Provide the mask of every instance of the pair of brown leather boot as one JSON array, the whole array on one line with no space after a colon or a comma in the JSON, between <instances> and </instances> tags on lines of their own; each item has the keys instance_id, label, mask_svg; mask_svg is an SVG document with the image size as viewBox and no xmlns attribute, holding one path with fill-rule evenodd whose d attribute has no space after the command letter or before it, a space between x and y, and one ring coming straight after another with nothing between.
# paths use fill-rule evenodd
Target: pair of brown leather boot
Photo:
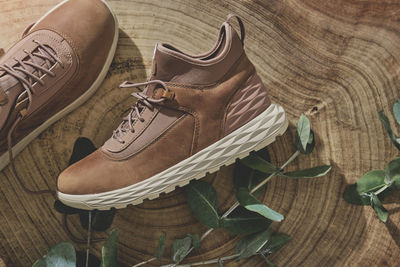
<instances>
[{"instance_id":1,"label":"pair of brown leather boot","mask_svg":"<svg viewBox=\"0 0 400 267\"><path fill-rule=\"evenodd\" d=\"M215 172L223 165L227 165L255 150L261 149L272 142L286 130L288 124L283 107L270 102L266 89L243 50L245 31L241 18L231 15L222 25L217 43L209 52L194 56L186 54L168 44L157 44L154 52L152 73L147 82L139 83L123 82L120 87L139 87L142 91L132 94L137 100L136 104L102 147L92 154L63 171L58 178L58 198L67 205L83 209L104 209L125 207L129 204L137 204L148 198L156 198L160 193L172 191L175 187L187 184L190 180L202 178L207 172ZM100 85L106 74L114 55L118 38L118 25L116 17L106 2L98 0L66 0L57 6L25 30L22 37L0 60L0 170L11 162L15 173L13 158L37 136L53 123L86 101ZM238 19L241 32L240 37L229 22L234 17Z\"/></svg>"}]
</instances>

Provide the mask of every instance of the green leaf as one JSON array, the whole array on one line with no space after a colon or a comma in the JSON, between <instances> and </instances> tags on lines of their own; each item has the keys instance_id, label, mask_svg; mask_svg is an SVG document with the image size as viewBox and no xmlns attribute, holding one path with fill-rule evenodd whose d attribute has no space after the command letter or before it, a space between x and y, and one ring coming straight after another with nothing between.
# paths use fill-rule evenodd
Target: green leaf
<instances>
[{"instance_id":1,"label":"green leaf","mask_svg":"<svg viewBox=\"0 0 400 267\"><path fill-rule=\"evenodd\" d=\"M288 172L284 173L283 175L290 178L314 178L324 176L330 171L332 167L327 165L322 165L324 166L319 166L303 170Z\"/></svg>"},{"instance_id":2,"label":"green leaf","mask_svg":"<svg viewBox=\"0 0 400 267\"><path fill-rule=\"evenodd\" d=\"M379 219L383 222L386 222L388 218L388 211L384 208L379 199L375 194L370 194L371 200L371 205L377 214Z\"/></svg>"},{"instance_id":3,"label":"green leaf","mask_svg":"<svg viewBox=\"0 0 400 267\"><path fill-rule=\"evenodd\" d=\"M242 187L247 188L251 191L252 189L266 178L266 174L255 170L245 165L239 160L235 161L234 178L234 184L237 189ZM260 157L270 163L270 157L267 149L265 148L255 152ZM265 190L267 183L252 193L257 197L261 196L261 195Z\"/></svg>"},{"instance_id":4,"label":"green leaf","mask_svg":"<svg viewBox=\"0 0 400 267\"><path fill-rule=\"evenodd\" d=\"M257 254L264 246L268 242L271 237L272 232L270 228L260 233L256 233L245 237L239 241L236 247L236 253L240 254L238 258L239 259L248 258L252 256Z\"/></svg>"},{"instance_id":5,"label":"green leaf","mask_svg":"<svg viewBox=\"0 0 400 267\"><path fill-rule=\"evenodd\" d=\"M155 256L158 260L159 259L161 258L163 254L165 249L166 233L164 232L163 231L159 239L158 244L157 251L156 249Z\"/></svg>"},{"instance_id":6,"label":"green leaf","mask_svg":"<svg viewBox=\"0 0 400 267\"><path fill-rule=\"evenodd\" d=\"M212 185L206 182L194 180L189 183L189 185L185 186L184 190L187 201L191 210L198 221L210 227L215 229L219 228L219 216L217 210L217 195L215 190Z\"/></svg>"},{"instance_id":7,"label":"green leaf","mask_svg":"<svg viewBox=\"0 0 400 267\"><path fill-rule=\"evenodd\" d=\"M51 248L47 255L46 255L41 259L37 261L33 264L34 267L53 266L71 267L75 267L76 263L76 254L75 249L71 243L67 242L62 242L64 243L60 243L55 246Z\"/></svg>"},{"instance_id":8,"label":"green leaf","mask_svg":"<svg viewBox=\"0 0 400 267\"><path fill-rule=\"evenodd\" d=\"M33 263L32 267L46 267L46 263L44 259L41 259L37 260L37 261Z\"/></svg>"},{"instance_id":9,"label":"green leaf","mask_svg":"<svg viewBox=\"0 0 400 267\"><path fill-rule=\"evenodd\" d=\"M86 210L76 209L77 208L70 207L64 204L59 200L55 200L54 205L54 209L58 212L62 214L66 214L69 215L81 213L87 212Z\"/></svg>"},{"instance_id":10,"label":"green leaf","mask_svg":"<svg viewBox=\"0 0 400 267\"><path fill-rule=\"evenodd\" d=\"M239 205L228 217L221 219L221 226L225 229L234 234L242 235L246 235L265 230L269 227L272 221L266 218L255 212L250 211Z\"/></svg>"},{"instance_id":11,"label":"green leaf","mask_svg":"<svg viewBox=\"0 0 400 267\"><path fill-rule=\"evenodd\" d=\"M310 124L310 120L303 114L302 114L299 119L297 125L297 135L298 133L300 143L303 150L306 150L307 146L310 136L311 131Z\"/></svg>"},{"instance_id":12,"label":"green leaf","mask_svg":"<svg viewBox=\"0 0 400 267\"><path fill-rule=\"evenodd\" d=\"M382 112L384 111L379 111L378 114L379 118L381 121L389 136L392 142L396 147L396 148L400 150L400 141L398 137L394 134L392 130L388 119L384 113Z\"/></svg>"},{"instance_id":13,"label":"green leaf","mask_svg":"<svg viewBox=\"0 0 400 267\"><path fill-rule=\"evenodd\" d=\"M267 161L261 158L261 157L254 153L251 153L249 156L242 159L241 162L248 167L266 174L269 174L275 172L280 170L275 166Z\"/></svg>"},{"instance_id":14,"label":"green leaf","mask_svg":"<svg viewBox=\"0 0 400 267\"><path fill-rule=\"evenodd\" d=\"M244 188L240 188L237 193L237 198L240 204L248 210L259 213L261 215L271 220L276 221L282 221L284 217L284 216L273 210L263 204L248 191L248 189Z\"/></svg>"},{"instance_id":15,"label":"green leaf","mask_svg":"<svg viewBox=\"0 0 400 267\"><path fill-rule=\"evenodd\" d=\"M264 256L269 255L279 250L280 249L290 241L290 236L289 236L285 234L274 234L267 243L260 251Z\"/></svg>"},{"instance_id":16,"label":"green leaf","mask_svg":"<svg viewBox=\"0 0 400 267\"><path fill-rule=\"evenodd\" d=\"M394 103L393 108L393 113L396 120L399 125L400 123L400 99L399 99Z\"/></svg>"},{"instance_id":17,"label":"green leaf","mask_svg":"<svg viewBox=\"0 0 400 267\"><path fill-rule=\"evenodd\" d=\"M301 143L300 138L297 132L296 131L295 140L295 144L296 148L301 152L299 153L306 154L310 154L313 150L315 146L315 143L314 132L311 130L309 138L306 149L304 149Z\"/></svg>"},{"instance_id":18,"label":"green leaf","mask_svg":"<svg viewBox=\"0 0 400 267\"><path fill-rule=\"evenodd\" d=\"M250 191L265 179L267 175L264 173L255 170L243 164L240 160L236 160L235 164L235 168L233 176L233 182L236 188L246 187ZM271 162L267 147L254 152L254 153L266 161ZM268 184L262 186L256 191L252 193L257 197L261 196Z\"/></svg>"},{"instance_id":19,"label":"green leaf","mask_svg":"<svg viewBox=\"0 0 400 267\"><path fill-rule=\"evenodd\" d=\"M220 258L218 261L219 267L223 267L223 262Z\"/></svg>"},{"instance_id":20,"label":"green leaf","mask_svg":"<svg viewBox=\"0 0 400 267\"><path fill-rule=\"evenodd\" d=\"M192 238L188 236L186 238L180 239L175 240L173 244L172 258L175 263L178 263L184 259L188 252L191 246L192 242Z\"/></svg>"},{"instance_id":21,"label":"green leaf","mask_svg":"<svg viewBox=\"0 0 400 267\"><path fill-rule=\"evenodd\" d=\"M384 181L386 184L390 184L395 181L399 179L400 179L400 158L396 158L391 161L388 164L385 171L386 175Z\"/></svg>"},{"instance_id":22,"label":"green leaf","mask_svg":"<svg viewBox=\"0 0 400 267\"><path fill-rule=\"evenodd\" d=\"M360 195L357 190L357 186L356 184L352 184L347 186L343 194L343 198L349 203L357 205L370 205L370 199L369 197L364 195Z\"/></svg>"},{"instance_id":23,"label":"green leaf","mask_svg":"<svg viewBox=\"0 0 400 267\"><path fill-rule=\"evenodd\" d=\"M200 236L197 234L188 234L189 238L190 236L192 240L192 242L194 249L199 250L201 247L201 243Z\"/></svg>"},{"instance_id":24,"label":"green leaf","mask_svg":"<svg viewBox=\"0 0 400 267\"><path fill-rule=\"evenodd\" d=\"M115 208L111 208L113 209L103 211L97 210L89 211L92 212L92 230L99 232L102 232L108 229L111 225L115 216L116 210ZM87 211L79 214L81 226L85 229L88 230L89 218L89 212Z\"/></svg>"},{"instance_id":25,"label":"green leaf","mask_svg":"<svg viewBox=\"0 0 400 267\"><path fill-rule=\"evenodd\" d=\"M384 181L385 177L385 171L381 170L375 170L368 172L365 174L356 182L357 186L357 190L360 195L373 191L377 190L382 187L386 185Z\"/></svg>"},{"instance_id":26,"label":"green leaf","mask_svg":"<svg viewBox=\"0 0 400 267\"><path fill-rule=\"evenodd\" d=\"M118 228L113 228L110 232L109 238L107 239L102 248L102 266L105 267L114 267L118 266L117 262L118 250Z\"/></svg>"}]
</instances>

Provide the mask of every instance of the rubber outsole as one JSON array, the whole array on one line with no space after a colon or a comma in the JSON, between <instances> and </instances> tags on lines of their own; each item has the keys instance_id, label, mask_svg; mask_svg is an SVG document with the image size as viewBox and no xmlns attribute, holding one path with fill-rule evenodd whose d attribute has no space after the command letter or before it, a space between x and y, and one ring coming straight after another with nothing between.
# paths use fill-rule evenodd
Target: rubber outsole
<instances>
[{"instance_id":1,"label":"rubber outsole","mask_svg":"<svg viewBox=\"0 0 400 267\"><path fill-rule=\"evenodd\" d=\"M136 205L141 203L146 199L155 199L162 193L168 193L187 184L192 180L203 178L206 174L216 172L223 166L233 164L236 159L240 159L246 157L250 152L260 150L275 141L277 136L282 135L286 130L288 126L288 121L285 113L282 107L276 104L272 104L269 108L251 121L215 143L162 172L134 185L111 191L97 194L77 195L73 195L57 192L58 198L65 204L69 206L81 209L90 210L96 209L101 210L107 210L113 208L124 208L129 205Z\"/></svg>"},{"instance_id":2,"label":"rubber outsole","mask_svg":"<svg viewBox=\"0 0 400 267\"><path fill-rule=\"evenodd\" d=\"M105 63L99 75L88 90L81 96L69 105L52 117L42 124L28 135L16 144L12 149L14 157L15 157L31 142L40 134L57 121L80 106L84 103L95 93L102 83L106 76L106 75L114 57L118 41L119 29L118 21L116 16L107 2L102 0L102 1L108 8L113 16L115 23L115 34L113 38L113 42ZM9 164L9 156L6 151L4 154L0 156L0 172ZM65 0L60 3L53 8L49 11L41 18L37 21L40 21L52 11L60 6L69 0Z\"/></svg>"}]
</instances>

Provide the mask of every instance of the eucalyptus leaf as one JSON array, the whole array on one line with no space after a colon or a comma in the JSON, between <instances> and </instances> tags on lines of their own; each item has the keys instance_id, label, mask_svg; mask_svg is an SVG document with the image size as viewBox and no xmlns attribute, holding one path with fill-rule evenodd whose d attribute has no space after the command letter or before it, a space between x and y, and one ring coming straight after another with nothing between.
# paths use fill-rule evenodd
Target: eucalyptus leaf
<instances>
[{"instance_id":1,"label":"eucalyptus leaf","mask_svg":"<svg viewBox=\"0 0 400 267\"><path fill-rule=\"evenodd\" d=\"M192 238L189 236L186 237L182 239L178 239L174 241L172 249L173 249L172 254L172 258L175 263L178 263L184 259L190 248L192 243Z\"/></svg>"},{"instance_id":2,"label":"eucalyptus leaf","mask_svg":"<svg viewBox=\"0 0 400 267\"><path fill-rule=\"evenodd\" d=\"M303 150L306 150L308 142L310 137L311 129L310 124L310 120L303 114L302 114L299 119L297 123L297 135L298 133L300 143Z\"/></svg>"},{"instance_id":3,"label":"eucalyptus leaf","mask_svg":"<svg viewBox=\"0 0 400 267\"><path fill-rule=\"evenodd\" d=\"M276 221L282 221L284 218L284 216L273 210L268 207L262 203L253 195L245 188L240 188L237 193L237 198L240 204L241 205L248 210L259 213L261 215L271 220Z\"/></svg>"},{"instance_id":4,"label":"eucalyptus leaf","mask_svg":"<svg viewBox=\"0 0 400 267\"><path fill-rule=\"evenodd\" d=\"M41 259L37 260L37 261L33 263L32 267L46 267L46 263L44 259Z\"/></svg>"},{"instance_id":5,"label":"eucalyptus leaf","mask_svg":"<svg viewBox=\"0 0 400 267\"><path fill-rule=\"evenodd\" d=\"M74 246L71 243L67 242L62 242L51 248L47 255L46 255L41 259L40 259L33 264L33 267L57 266L70 267L75 267L76 265L76 254Z\"/></svg>"},{"instance_id":6,"label":"eucalyptus leaf","mask_svg":"<svg viewBox=\"0 0 400 267\"><path fill-rule=\"evenodd\" d=\"M381 121L390 138L392 142L396 147L396 148L400 150L400 141L399 137L396 136L393 132L391 128L390 123L388 119L384 113L382 112L384 111L379 111L378 114L379 118Z\"/></svg>"},{"instance_id":7,"label":"eucalyptus leaf","mask_svg":"<svg viewBox=\"0 0 400 267\"><path fill-rule=\"evenodd\" d=\"M239 206L227 217L221 219L221 227L234 234L242 235L246 235L265 230L269 227L272 221L259 214L255 212L250 211L241 206Z\"/></svg>"},{"instance_id":8,"label":"eucalyptus leaf","mask_svg":"<svg viewBox=\"0 0 400 267\"><path fill-rule=\"evenodd\" d=\"M279 171L279 168L278 168L269 162L265 160L256 154L252 152L249 156L242 159L241 162L248 167L266 174L275 173L273 172Z\"/></svg>"},{"instance_id":9,"label":"eucalyptus leaf","mask_svg":"<svg viewBox=\"0 0 400 267\"><path fill-rule=\"evenodd\" d=\"M390 184L395 181L399 179L400 179L400 158L396 158L391 161L388 164L385 171L386 175L384 180L386 184Z\"/></svg>"},{"instance_id":10,"label":"eucalyptus leaf","mask_svg":"<svg viewBox=\"0 0 400 267\"><path fill-rule=\"evenodd\" d=\"M324 166L319 166L303 170L301 170L289 172L284 173L283 175L289 178L314 178L324 176L330 171L332 167L327 165L322 165Z\"/></svg>"},{"instance_id":11,"label":"eucalyptus leaf","mask_svg":"<svg viewBox=\"0 0 400 267\"><path fill-rule=\"evenodd\" d=\"M117 267L118 265L117 261L118 253L118 228L115 228L110 231L109 237L105 242L103 247L102 248L102 267Z\"/></svg>"},{"instance_id":12,"label":"eucalyptus leaf","mask_svg":"<svg viewBox=\"0 0 400 267\"><path fill-rule=\"evenodd\" d=\"M261 172L253 169L245 165L239 160L235 161L234 176L234 185L237 189L242 187L247 188L251 191L254 187L260 183L266 178L267 174ZM267 148L264 148L255 152L258 156L265 160L265 161L270 162L270 157ZM253 193L257 197L261 196L261 195L265 190L267 183Z\"/></svg>"},{"instance_id":13,"label":"eucalyptus leaf","mask_svg":"<svg viewBox=\"0 0 400 267\"><path fill-rule=\"evenodd\" d=\"M279 234L274 234L267 243L260 251L264 256L269 255L279 250L280 249L290 241L290 236L286 235L287 234L277 233Z\"/></svg>"},{"instance_id":14,"label":"eucalyptus leaf","mask_svg":"<svg viewBox=\"0 0 400 267\"><path fill-rule=\"evenodd\" d=\"M188 235L192 240L192 244L194 248L194 249L199 250L201 247L201 243L200 236L197 234L188 234Z\"/></svg>"},{"instance_id":15,"label":"eucalyptus leaf","mask_svg":"<svg viewBox=\"0 0 400 267\"><path fill-rule=\"evenodd\" d=\"M300 141L300 138L297 132L296 131L295 140L295 145L297 149L298 150L303 154L310 154L313 150L315 146L315 143L314 132L311 130L309 137L308 143L307 144L306 149L304 149Z\"/></svg>"},{"instance_id":16,"label":"eucalyptus leaf","mask_svg":"<svg viewBox=\"0 0 400 267\"><path fill-rule=\"evenodd\" d=\"M356 184L352 184L347 186L343 194L343 198L349 203L357 205L370 205L370 197L364 195L360 195L357 190L357 186Z\"/></svg>"},{"instance_id":17,"label":"eucalyptus leaf","mask_svg":"<svg viewBox=\"0 0 400 267\"><path fill-rule=\"evenodd\" d=\"M394 103L393 108L393 113L396 120L399 125L400 123L400 99L399 99Z\"/></svg>"},{"instance_id":18,"label":"eucalyptus leaf","mask_svg":"<svg viewBox=\"0 0 400 267\"><path fill-rule=\"evenodd\" d=\"M356 182L357 186L357 190L360 195L373 191L375 191L382 187L386 185L385 181L385 171L381 170L373 170L365 174Z\"/></svg>"},{"instance_id":19,"label":"eucalyptus leaf","mask_svg":"<svg viewBox=\"0 0 400 267\"><path fill-rule=\"evenodd\" d=\"M257 254L264 246L268 242L271 237L272 233L272 231L270 228L260 233L256 233L251 235L246 236L239 241L236 247L236 253L240 254L238 258L239 259L248 258Z\"/></svg>"},{"instance_id":20,"label":"eucalyptus leaf","mask_svg":"<svg viewBox=\"0 0 400 267\"><path fill-rule=\"evenodd\" d=\"M158 260L159 259L161 258L163 254L165 249L166 233L164 232L162 232L161 236L159 238L157 250L156 249L155 256Z\"/></svg>"},{"instance_id":21,"label":"eucalyptus leaf","mask_svg":"<svg viewBox=\"0 0 400 267\"><path fill-rule=\"evenodd\" d=\"M388 211L384 208L379 199L375 194L370 194L371 200L371 205L377 214L379 219L383 222L386 222L388 218Z\"/></svg>"},{"instance_id":22,"label":"eucalyptus leaf","mask_svg":"<svg viewBox=\"0 0 400 267\"><path fill-rule=\"evenodd\" d=\"M185 194L188 204L196 219L203 224L215 229L219 228L219 216L217 210L217 195L215 190L212 185L206 182L194 180L189 183L184 189Z\"/></svg>"}]
</instances>

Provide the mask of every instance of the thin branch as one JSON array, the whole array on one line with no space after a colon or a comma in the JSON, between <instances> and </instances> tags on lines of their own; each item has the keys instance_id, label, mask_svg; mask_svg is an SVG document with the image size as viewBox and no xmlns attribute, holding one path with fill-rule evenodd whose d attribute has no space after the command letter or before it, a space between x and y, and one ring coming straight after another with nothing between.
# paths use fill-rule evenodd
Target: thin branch
<instances>
[{"instance_id":1,"label":"thin branch","mask_svg":"<svg viewBox=\"0 0 400 267\"><path fill-rule=\"evenodd\" d=\"M375 195L379 195L381 193L389 187L390 186L386 184L385 186L384 186L374 193Z\"/></svg>"},{"instance_id":2,"label":"thin branch","mask_svg":"<svg viewBox=\"0 0 400 267\"><path fill-rule=\"evenodd\" d=\"M205 265L209 264L218 263L220 261L224 261L231 260L236 258L241 254L234 254L229 256L218 258L206 261L199 262L187 264L181 265L175 265L178 267L190 267L194 266Z\"/></svg>"},{"instance_id":3,"label":"thin branch","mask_svg":"<svg viewBox=\"0 0 400 267\"><path fill-rule=\"evenodd\" d=\"M92 225L92 211L89 211L88 216L88 233L87 240L86 257L86 267L90 266L89 265L89 261L90 247L91 243Z\"/></svg>"},{"instance_id":4,"label":"thin branch","mask_svg":"<svg viewBox=\"0 0 400 267\"><path fill-rule=\"evenodd\" d=\"M144 261L142 262L132 266L132 267L136 267L146 265L144 264L149 263L157 259L158 258L153 257L155 258L148 259L150 260Z\"/></svg>"},{"instance_id":5,"label":"thin branch","mask_svg":"<svg viewBox=\"0 0 400 267\"><path fill-rule=\"evenodd\" d=\"M275 176L279 173L289 164L301 153L298 149L279 169L279 170L271 174L265 179L252 189L251 192L252 193L259 189ZM239 205L240 204L236 201L230 209L224 213L221 217L224 218L226 217L234 211ZM205 239L214 229L210 228L201 236L201 240ZM169 265L164 265L161 267L174 267L181 266L176 263L175 264ZM194 247L191 247L188 251L183 258L185 258L192 251L193 251Z\"/></svg>"}]
</instances>

